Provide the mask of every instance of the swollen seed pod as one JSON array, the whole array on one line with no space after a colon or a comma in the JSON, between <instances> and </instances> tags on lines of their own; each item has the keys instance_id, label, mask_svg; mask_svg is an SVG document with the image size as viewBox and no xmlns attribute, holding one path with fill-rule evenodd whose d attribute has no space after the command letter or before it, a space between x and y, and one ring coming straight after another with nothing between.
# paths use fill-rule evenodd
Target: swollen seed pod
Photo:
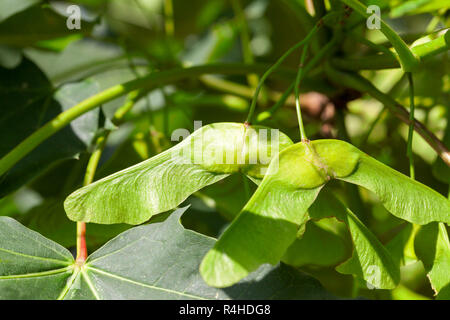
<instances>
[{"instance_id":1,"label":"swollen seed pod","mask_svg":"<svg viewBox=\"0 0 450 320\"><path fill-rule=\"evenodd\" d=\"M254 180L259 180L263 178L271 160L282 150L291 145L292 141L284 134L276 130L260 126L250 126L238 123L215 123L200 128L177 145L166 151L138 164L118 172L77 190L66 198L64 205L68 217L72 220L106 224L119 223L139 224L146 221L153 215L173 209L193 193L208 185L215 183L231 174L239 171L244 173Z\"/></svg>"}]
</instances>

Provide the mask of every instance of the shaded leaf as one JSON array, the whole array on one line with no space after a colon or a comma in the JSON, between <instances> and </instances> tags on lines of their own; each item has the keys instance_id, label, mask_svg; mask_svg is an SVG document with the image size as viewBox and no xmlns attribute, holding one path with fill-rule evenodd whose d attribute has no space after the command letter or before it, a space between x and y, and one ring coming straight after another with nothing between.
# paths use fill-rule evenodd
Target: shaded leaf
<instances>
[{"instance_id":1,"label":"shaded leaf","mask_svg":"<svg viewBox=\"0 0 450 320\"><path fill-rule=\"evenodd\" d=\"M88 97L97 91L95 84L86 82L70 84L62 87L57 91L54 99L51 85L42 72L31 62L24 58L22 62L17 68L11 69L0 68L0 91L2 95L2 101L0 119L0 135L4 138L0 147L0 157L5 155L41 126L74 104ZM86 150L94 133L98 127L99 110L97 109L83 115L66 127L48 139L21 160L0 179L0 197L8 194L43 172L51 166L61 160L75 157L80 152Z\"/></svg>"},{"instance_id":2,"label":"shaded leaf","mask_svg":"<svg viewBox=\"0 0 450 320\"><path fill-rule=\"evenodd\" d=\"M110 69L120 63L123 64L120 60L124 55L123 50L119 47L110 44L104 43L87 38L71 42L62 52L53 52L46 50L41 50L34 48L26 48L24 51L25 55L40 67L54 85L60 84L64 82L78 80L84 77L106 70ZM126 81L128 79L122 79L120 82ZM114 85L119 82L115 82Z\"/></svg>"},{"instance_id":3,"label":"shaded leaf","mask_svg":"<svg viewBox=\"0 0 450 320\"><path fill-rule=\"evenodd\" d=\"M305 228L305 232L292 243L285 253L281 261L289 265L298 267L306 265L311 266L334 266L350 257L351 251L351 246L348 242L340 227L343 223L338 222L334 219L329 218L325 218L319 221L307 221ZM320 194L316 201L320 200Z\"/></svg>"},{"instance_id":4,"label":"shaded leaf","mask_svg":"<svg viewBox=\"0 0 450 320\"><path fill-rule=\"evenodd\" d=\"M19 49L3 45L0 45L0 66L9 69L17 67L20 63L22 59L22 53Z\"/></svg>"},{"instance_id":5,"label":"shaded leaf","mask_svg":"<svg viewBox=\"0 0 450 320\"><path fill-rule=\"evenodd\" d=\"M438 299L450 299L450 244L447 231L445 225L442 223L431 223L427 225L422 226L415 238L414 246L416 254L423 263L428 274L427 274L433 288Z\"/></svg>"},{"instance_id":6,"label":"shaded leaf","mask_svg":"<svg viewBox=\"0 0 450 320\"><path fill-rule=\"evenodd\" d=\"M450 217L449 201L433 190L405 176L373 159L346 142L335 140L319 140L299 143L280 152L278 161L273 160L263 181L242 211L220 238L214 248L207 254L202 263L201 272L206 282L213 286L224 287L235 283L262 264L267 263L276 264L296 238L297 231L310 218L306 212L315 200L321 188L331 179L335 178L361 185L376 193L386 208L395 215L409 221L423 224L429 221L448 221ZM395 264L387 251L375 237L350 210L336 204L329 210L310 211L311 218L319 214L336 215L347 224L354 241L355 252L350 260L338 267L338 271L345 273L356 274L378 288L393 288L399 282L399 268Z\"/></svg>"},{"instance_id":7,"label":"shaded leaf","mask_svg":"<svg viewBox=\"0 0 450 320\"><path fill-rule=\"evenodd\" d=\"M0 22L13 15L28 8L33 5L38 3L42 0L3 0L0 4Z\"/></svg>"},{"instance_id":8,"label":"shaded leaf","mask_svg":"<svg viewBox=\"0 0 450 320\"><path fill-rule=\"evenodd\" d=\"M395 288L400 279L400 271L399 266L395 264L387 249L383 246L373 233L358 219L356 215L347 208L330 193L325 190L319 195L317 200L308 211L311 218L318 219L329 216L334 216L346 224L350 232L353 242L353 253L350 259L335 268L339 273L356 275L358 278L366 281L375 288L390 289Z\"/></svg>"}]
</instances>

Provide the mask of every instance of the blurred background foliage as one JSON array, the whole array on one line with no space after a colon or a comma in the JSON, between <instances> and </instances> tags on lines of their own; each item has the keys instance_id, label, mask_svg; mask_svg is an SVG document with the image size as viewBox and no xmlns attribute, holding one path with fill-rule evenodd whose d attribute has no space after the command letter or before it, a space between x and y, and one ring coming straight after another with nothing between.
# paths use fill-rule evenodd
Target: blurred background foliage
<instances>
[{"instance_id":1,"label":"blurred background foliage","mask_svg":"<svg viewBox=\"0 0 450 320\"><path fill-rule=\"evenodd\" d=\"M113 85L137 78L154 71L204 64L243 62L268 67L290 47L304 37L321 12L315 12L313 4L322 1L276 0L92 0L73 1L5 0L0 2L0 90L1 94L0 135L0 156L4 155L42 124L86 98ZM136 104L119 127L112 123L114 112L125 103L125 97L113 100L82 116L40 146L17 164L0 182L0 215L12 216L27 226L69 248L75 246L75 224L66 218L62 205L65 197L81 185L84 170L96 136L103 130L112 130L96 175L97 179L146 159L172 146L171 133L177 128L185 128L192 132L195 120L203 122L244 121L258 75L238 76L207 75L140 92ZM425 268L415 255L412 228L388 213L371 193L354 185L336 183L327 186L349 206L388 249L396 253L402 266L402 283L396 290L371 290L351 276L340 274L333 268L350 257L352 249L349 234L344 224L333 218L307 223L305 237L295 241L283 261L316 277L327 290L340 297L363 297L388 299L433 298L433 291L426 277ZM401 172L408 174L408 159L406 153L408 127L367 94L339 87L328 80L321 64L309 72L300 89L307 131L312 139L333 137L348 140L372 156ZM186 201L193 206L182 219L186 227L216 238L249 199L257 186L243 176L234 175L197 193ZM450 85L449 56L447 51L430 59L415 77L416 118L450 147ZM434 38L450 24L449 1L412 1L364 1L380 5L385 20L410 44L420 37ZM447 196L450 172L431 147L416 133L413 146L417 180ZM345 23L352 26L335 49L334 56L356 58L378 53L357 39L364 37L385 48L390 47L380 31L367 29L364 22L353 13ZM258 102L258 112L271 109L293 80L300 55L297 51L285 61L280 76L269 78ZM407 82L400 69L360 71L373 84L405 106L409 105ZM296 142L299 138L293 97L289 97L279 111L261 123L284 131ZM107 226L88 224L86 238L91 251L130 226L123 225ZM67 6L77 4L81 9L81 30L66 28ZM335 1L325 1L325 6L336 5ZM331 29L326 28L324 45ZM319 49L311 47L312 56Z\"/></svg>"}]
</instances>

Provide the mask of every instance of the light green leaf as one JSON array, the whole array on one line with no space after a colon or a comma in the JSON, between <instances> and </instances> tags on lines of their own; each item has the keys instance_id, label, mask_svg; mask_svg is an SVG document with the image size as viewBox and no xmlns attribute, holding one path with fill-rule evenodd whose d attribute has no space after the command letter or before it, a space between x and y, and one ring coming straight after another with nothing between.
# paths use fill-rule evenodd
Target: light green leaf
<instances>
[{"instance_id":1,"label":"light green leaf","mask_svg":"<svg viewBox=\"0 0 450 320\"><path fill-rule=\"evenodd\" d=\"M92 254L83 266L75 265L69 252L55 243L24 227L11 218L0 217L0 299L191 299L329 299L333 297L324 290L317 281L288 266L282 265L276 267L264 266L236 286L224 290L208 287L201 279L198 268L202 256L214 244L215 240L183 228L178 220L187 208L174 211L164 222L156 222L131 229L123 233ZM32 240L25 243L24 238Z\"/></svg>"},{"instance_id":2,"label":"light green leaf","mask_svg":"<svg viewBox=\"0 0 450 320\"><path fill-rule=\"evenodd\" d=\"M410 222L422 225L435 221L440 221L450 223L450 201L440 194L427 186L413 180L399 172L394 170L378 161L361 152L357 168L354 173L342 179L342 180L359 185L375 193L386 208L389 211L394 215Z\"/></svg>"},{"instance_id":3,"label":"light green leaf","mask_svg":"<svg viewBox=\"0 0 450 320\"><path fill-rule=\"evenodd\" d=\"M71 274L73 258L69 251L56 243L25 227L13 219L8 217L0 217L0 299L30 299L34 298L47 299L56 299L59 293L64 287Z\"/></svg>"},{"instance_id":4,"label":"light green leaf","mask_svg":"<svg viewBox=\"0 0 450 320\"><path fill-rule=\"evenodd\" d=\"M285 149L273 160L261 184L242 211L220 238L216 245L205 257L201 266L201 272L206 282L213 286L224 287L235 283L262 264L267 263L274 264L278 262L295 239L299 229L310 218L306 212L315 200L321 188L330 180L335 178L361 185L376 193L386 208L395 215L409 221L423 224L429 221L450 221L449 201L433 190L403 175L371 158L353 146L345 142L336 140L318 140L309 142L301 142ZM358 275L376 287L381 288L393 288L399 282L399 271L388 252L349 209L341 208L346 214L341 213L339 218L347 224L354 240L355 253L349 261L339 267L339 271ZM334 206L331 211L319 210L325 214L340 215ZM314 217L314 207L312 213Z\"/></svg>"},{"instance_id":5,"label":"light green leaf","mask_svg":"<svg viewBox=\"0 0 450 320\"><path fill-rule=\"evenodd\" d=\"M431 223L427 225L422 226L415 238L414 246L416 254L423 263L428 273L428 277L431 283L433 289L437 295L437 299L450 299L450 244L447 231L445 225L442 223Z\"/></svg>"},{"instance_id":6,"label":"light green leaf","mask_svg":"<svg viewBox=\"0 0 450 320\"><path fill-rule=\"evenodd\" d=\"M41 1L42 0L2 0L0 4L0 22L13 15L28 8L29 7Z\"/></svg>"},{"instance_id":7,"label":"light green leaf","mask_svg":"<svg viewBox=\"0 0 450 320\"><path fill-rule=\"evenodd\" d=\"M262 163L249 164L253 159L262 160L264 155L268 155L265 163L269 163L271 157L278 152L278 144L274 145L272 150L270 135L265 139L260 135L263 131L270 134L271 130L264 127L252 127L246 128L243 124L233 123L218 123L203 127L174 147L150 159L97 181L72 193L65 201L65 209L69 218L73 220L107 224L118 223L140 224L156 214L173 209L193 193L226 177L231 173L241 171L250 176L261 178L264 174L267 165ZM287 136L280 133L279 138L280 150L293 143Z\"/></svg>"}]
</instances>

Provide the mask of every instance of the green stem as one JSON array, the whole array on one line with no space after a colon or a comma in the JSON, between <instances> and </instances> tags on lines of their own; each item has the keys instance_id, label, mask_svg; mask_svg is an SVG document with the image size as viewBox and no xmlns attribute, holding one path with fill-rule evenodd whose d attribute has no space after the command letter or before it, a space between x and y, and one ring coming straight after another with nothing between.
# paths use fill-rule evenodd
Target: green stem
<instances>
[{"instance_id":1,"label":"green stem","mask_svg":"<svg viewBox=\"0 0 450 320\"><path fill-rule=\"evenodd\" d=\"M164 22L165 32L167 36L172 37L174 36L175 26L174 28L173 8L173 4L172 0L165 0L164 3Z\"/></svg>"},{"instance_id":2,"label":"green stem","mask_svg":"<svg viewBox=\"0 0 450 320\"><path fill-rule=\"evenodd\" d=\"M301 141L305 141L308 140L306 134L303 122L300 105L300 96L299 89L302 76L304 68L304 64L306 60L306 57L309 43L306 43L303 49L302 53L299 67L295 82L295 97L296 109L298 120L300 133Z\"/></svg>"},{"instance_id":3,"label":"green stem","mask_svg":"<svg viewBox=\"0 0 450 320\"><path fill-rule=\"evenodd\" d=\"M152 73L148 76L111 87L83 101L71 108L61 113L53 119L37 130L18 145L0 160L0 176L5 173L20 160L48 138L66 126L72 121L87 112L102 104L140 88L148 88L173 82L184 78L195 77L204 74L246 74L250 72L259 72L266 67L259 65L231 64L210 64L212 65L198 66L182 69L177 69Z\"/></svg>"},{"instance_id":4,"label":"green stem","mask_svg":"<svg viewBox=\"0 0 450 320\"><path fill-rule=\"evenodd\" d=\"M254 63L254 58L251 50L250 39L250 34L246 17L243 9L240 0L231 0L232 7L239 25L240 29L240 36L242 49L243 59L245 63L250 64ZM247 77L248 84L253 88L257 86L259 82L259 78L257 74L248 74Z\"/></svg>"},{"instance_id":5,"label":"green stem","mask_svg":"<svg viewBox=\"0 0 450 320\"><path fill-rule=\"evenodd\" d=\"M265 72L261 78L255 91L246 121L247 123L251 123L252 121L255 110L258 97L265 80L267 79L269 75L277 69L285 59L297 49L306 43L308 43L310 39L316 32L319 26L320 25L316 24L304 39L293 46L289 49Z\"/></svg>"},{"instance_id":6,"label":"green stem","mask_svg":"<svg viewBox=\"0 0 450 320\"><path fill-rule=\"evenodd\" d=\"M415 69L419 63L419 58L412 52L408 46L398 34L388 25L380 18L380 23L381 31L386 37L390 42L395 49L403 69L405 72L409 72ZM356 11L361 15L367 19L371 14L367 13L367 7L363 4L357 0L340 0L344 3Z\"/></svg>"},{"instance_id":7,"label":"green stem","mask_svg":"<svg viewBox=\"0 0 450 320\"><path fill-rule=\"evenodd\" d=\"M413 153L412 149L413 137L415 117L414 116L415 107L414 102L414 94L413 77L411 72L408 72L407 75L409 84L410 104L409 120L410 120L408 136L407 153L409 158L410 166L410 177L415 180L414 159Z\"/></svg>"},{"instance_id":8,"label":"green stem","mask_svg":"<svg viewBox=\"0 0 450 320\"><path fill-rule=\"evenodd\" d=\"M336 44L341 38L341 34L337 33L328 43L317 52L305 66L300 79L301 81L307 73L311 70L324 58L329 55L332 50ZM259 113L257 117L257 121L260 122L265 120L271 117L277 110L281 108L294 89L295 85L295 82L293 82L278 100L270 110Z\"/></svg>"},{"instance_id":9,"label":"green stem","mask_svg":"<svg viewBox=\"0 0 450 320\"><path fill-rule=\"evenodd\" d=\"M269 118L279 109L283 106L288 98L291 94L294 89L295 85L294 81L285 91L275 104L268 111L264 111L258 114L256 118L256 122L258 123L263 121Z\"/></svg>"}]
</instances>

